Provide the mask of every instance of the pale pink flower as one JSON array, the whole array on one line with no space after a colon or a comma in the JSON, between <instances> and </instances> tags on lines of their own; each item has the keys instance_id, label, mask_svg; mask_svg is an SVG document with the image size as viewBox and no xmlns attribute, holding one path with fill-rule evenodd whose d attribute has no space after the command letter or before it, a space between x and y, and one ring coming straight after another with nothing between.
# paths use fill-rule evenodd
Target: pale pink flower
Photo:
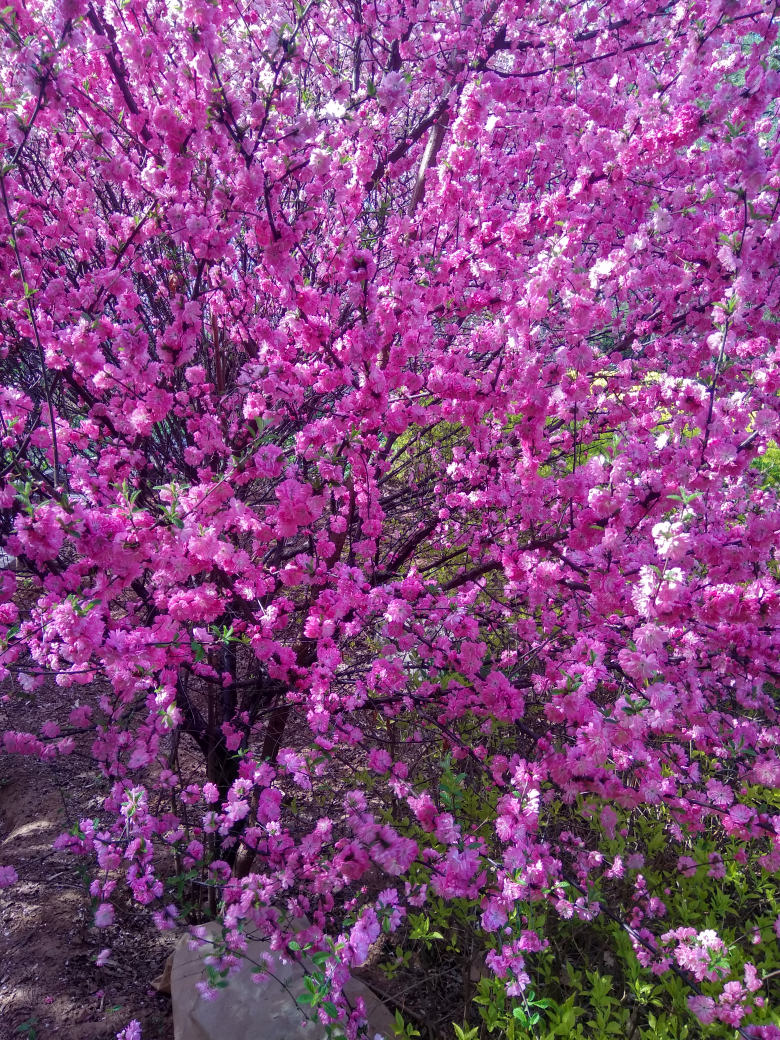
<instances>
[{"instance_id":1,"label":"pale pink flower","mask_svg":"<svg viewBox=\"0 0 780 1040\"><path fill-rule=\"evenodd\" d=\"M136 1020L132 1020L121 1032L117 1034L117 1040L141 1040L142 1033L140 1023Z\"/></svg>"},{"instance_id":2,"label":"pale pink flower","mask_svg":"<svg viewBox=\"0 0 780 1040\"><path fill-rule=\"evenodd\" d=\"M694 995L687 998L687 1004L689 1009L703 1025L711 1024L715 1019L716 1015L716 1005L714 999L708 996L702 995Z\"/></svg>"},{"instance_id":3,"label":"pale pink flower","mask_svg":"<svg viewBox=\"0 0 780 1040\"><path fill-rule=\"evenodd\" d=\"M115 910L112 904L106 903L101 903L95 912L94 923L96 927L101 928L108 927L114 923L115 914Z\"/></svg>"},{"instance_id":4,"label":"pale pink flower","mask_svg":"<svg viewBox=\"0 0 780 1040\"><path fill-rule=\"evenodd\" d=\"M9 887L18 881L18 875L16 869L8 865L0 866L0 890Z\"/></svg>"}]
</instances>

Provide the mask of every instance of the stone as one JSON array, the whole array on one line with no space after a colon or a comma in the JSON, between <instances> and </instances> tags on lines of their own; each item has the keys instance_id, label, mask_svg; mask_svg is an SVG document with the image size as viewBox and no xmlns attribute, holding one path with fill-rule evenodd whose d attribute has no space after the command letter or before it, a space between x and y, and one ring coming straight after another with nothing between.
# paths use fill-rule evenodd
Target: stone
<instances>
[{"instance_id":1,"label":"stone","mask_svg":"<svg viewBox=\"0 0 780 1040\"><path fill-rule=\"evenodd\" d=\"M166 995L171 995L171 980L174 958L174 954L171 952L165 963L162 973L151 982L151 987L159 993Z\"/></svg>"},{"instance_id":2,"label":"stone","mask_svg":"<svg viewBox=\"0 0 780 1040\"><path fill-rule=\"evenodd\" d=\"M240 971L231 977L227 987L216 1001L203 1001L196 985L207 978L203 960L212 950L210 942L193 951L189 948L190 936L186 934L180 938L173 955L171 990L173 1008L174 1040L325 1040L325 1028L309 1007L297 1003L296 998L304 992L305 967L298 963L283 964L277 953L271 953L275 960L274 977L259 985L251 981L251 973L257 969L261 953L270 952L268 943L250 935L247 954ZM377 1033L386 1040L394 1038L394 1017L377 996L361 981L352 977L344 988L344 995L352 1008L359 996L364 999L369 1021L369 1036L374 1038ZM206 925L207 939L220 934L219 924Z\"/></svg>"}]
</instances>

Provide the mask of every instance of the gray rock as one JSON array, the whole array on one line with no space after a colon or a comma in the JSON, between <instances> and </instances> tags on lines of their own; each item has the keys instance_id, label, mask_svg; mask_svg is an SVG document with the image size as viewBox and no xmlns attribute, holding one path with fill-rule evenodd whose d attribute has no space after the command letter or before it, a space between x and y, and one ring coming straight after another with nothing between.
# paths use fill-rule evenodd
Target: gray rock
<instances>
[{"instance_id":1,"label":"gray rock","mask_svg":"<svg viewBox=\"0 0 780 1040\"><path fill-rule=\"evenodd\" d=\"M263 952L270 952L268 943L258 939L249 939L248 957L240 971L230 978L228 986L216 1001L203 1001L197 989L197 983L206 979L206 968L202 960L213 950L209 942L194 951L189 948L190 935L185 933L180 939L174 952L171 976L171 988L175 1040L324 1040L325 1028L309 1007L296 1003L296 998L305 991L303 965L296 963L283 964L278 954L272 954L276 963L274 978L260 985L253 983L250 977ZM387 1040L392 1040L394 1018L388 1009L366 985L353 977L344 988L344 994L352 1007L360 996L365 1002L369 1020L369 1037L379 1034ZM220 935L218 924L206 925L208 936Z\"/></svg>"},{"instance_id":2,"label":"gray rock","mask_svg":"<svg viewBox=\"0 0 780 1040\"><path fill-rule=\"evenodd\" d=\"M171 978L173 966L174 954L171 952L165 963L162 973L153 980L150 984L153 989L164 995L171 995Z\"/></svg>"}]
</instances>

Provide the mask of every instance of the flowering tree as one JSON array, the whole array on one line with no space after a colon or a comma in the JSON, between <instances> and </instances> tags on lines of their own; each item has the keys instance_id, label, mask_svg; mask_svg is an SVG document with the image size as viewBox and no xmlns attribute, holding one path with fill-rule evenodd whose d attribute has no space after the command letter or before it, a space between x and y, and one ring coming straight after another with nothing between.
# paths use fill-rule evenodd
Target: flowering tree
<instances>
[{"instance_id":1,"label":"flowering tree","mask_svg":"<svg viewBox=\"0 0 780 1040\"><path fill-rule=\"evenodd\" d=\"M0 16L4 37L0 246L2 631L2 675L14 680L5 750L50 759L86 744L110 787L102 813L59 842L95 859L95 925L112 924L111 892L121 875L165 929L183 915L218 915L226 930L213 978L235 967L250 923L288 944L282 912L307 913L312 927L293 943L322 954L322 1017L359 1031L360 1009L349 1017L339 987L378 936L431 899L459 907L509 996L523 995L545 937L528 923L533 908L552 907L564 921L608 914L625 925L639 959L659 973L678 970L701 1022L770 1022L752 963L736 978L717 933L656 922L666 908L642 876L641 814L650 806L680 855L709 840L705 872L734 861L780 870L776 691L780 589L774 552L780 513L769 461L780 411L778 354L780 155L774 118L776 5L719 0L525 3L520 0L229 3L225 0L13 3ZM14 705L51 677L66 711L33 734L14 726ZM703 866L682 854L682 876Z\"/></svg>"}]
</instances>

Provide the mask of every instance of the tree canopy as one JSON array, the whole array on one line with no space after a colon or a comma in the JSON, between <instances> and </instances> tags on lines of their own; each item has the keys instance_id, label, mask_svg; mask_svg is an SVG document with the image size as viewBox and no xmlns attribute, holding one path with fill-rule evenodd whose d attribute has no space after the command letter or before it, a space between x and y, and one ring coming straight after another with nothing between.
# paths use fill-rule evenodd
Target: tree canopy
<instances>
[{"instance_id":1,"label":"tree canopy","mask_svg":"<svg viewBox=\"0 0 780 1040\"><path fill-rule=\"evenodd\" d=\"M777 494L780 149L777 139L777 5L719 0L526 3L522 0L291 2L12 2L3 13L0 209L0 501L2 674L11 681L5 749L48 759L82 750L109 782L102 812L59 841L95 861L96 925L111 925L116 878L167 927L211 913L226 924L209 997L233 968L249 923L322 956L323 1017L358 1035L339 988L378 937L427 904L460 906L509 997L525 994L546 935L530 918L542 906L573 922L609 915L624 925L640 964L679 975L700 1022L775 1031L751 963L737 981L716 932L664 917L638 871L647 852L638 822L650 812L680 855L706 838L714 850L675 869L718 875L724 859L772 874L780 869ZM60 689L59 708L36 734L14 726L14 703L49 683ZM310 916L304 939L289 938L286 911Z\"/></svg>"}]
</instances>

